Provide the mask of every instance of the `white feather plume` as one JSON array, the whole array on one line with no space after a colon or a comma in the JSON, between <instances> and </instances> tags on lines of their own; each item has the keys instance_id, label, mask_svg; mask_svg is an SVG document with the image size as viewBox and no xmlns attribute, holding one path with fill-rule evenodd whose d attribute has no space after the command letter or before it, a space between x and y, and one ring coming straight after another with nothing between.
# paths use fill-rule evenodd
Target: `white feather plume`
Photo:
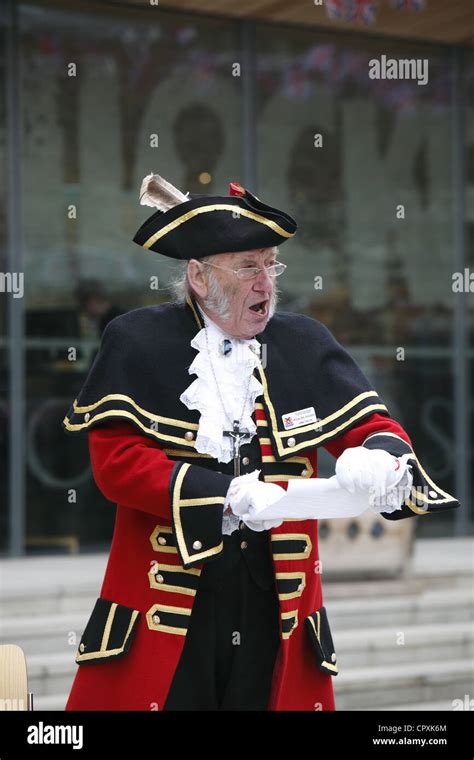
<instances>
[{"instance_id":1,"label":"white feather plume","mask_svg":"<svg viewBox=\"0 0 474 760\"><path fill-rule=\"evenodd\" d=\"M152 172L144 178L141 185L139 197L140 204L157 208L163 211L167 211L175 206L188 200L188 193L185 195L170 183L159 175Z\"/></svg>"}]
</instances>

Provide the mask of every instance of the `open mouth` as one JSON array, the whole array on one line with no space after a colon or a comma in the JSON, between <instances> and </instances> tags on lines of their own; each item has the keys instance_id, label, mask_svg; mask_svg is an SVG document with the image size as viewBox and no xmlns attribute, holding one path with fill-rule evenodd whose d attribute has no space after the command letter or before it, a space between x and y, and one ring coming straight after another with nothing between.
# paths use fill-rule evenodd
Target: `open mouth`
<instances>
[{"instance_id":1,"label":"open mouth","mask_svg":"<svg viewBox=\"0 0 474 760\"><path fill-rule=\"evenodd\" d=\"M260 316L266 316L267 314L268 304L268 300L263 300L263 301L256 303L249 307L249 309Z\"/></svg>"}]
</instances>

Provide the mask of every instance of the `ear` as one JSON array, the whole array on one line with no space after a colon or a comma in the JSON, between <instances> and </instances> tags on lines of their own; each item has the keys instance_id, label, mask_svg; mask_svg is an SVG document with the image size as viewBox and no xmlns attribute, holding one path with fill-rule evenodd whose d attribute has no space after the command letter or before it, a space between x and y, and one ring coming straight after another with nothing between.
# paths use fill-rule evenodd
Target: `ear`
<instances>
[{"instance_id":1,"label":"ear","mask_svg":"<svg viewBox=\"0 0 474 760\"><path fill-rule=\"evenodd\" d=\"M195 259L190 259L188 263L187 272L188 279L191 286L195 293L202 298L206 298L208 292L207 277L205 271L205 266Z\"/></svg>"}]
</instances>

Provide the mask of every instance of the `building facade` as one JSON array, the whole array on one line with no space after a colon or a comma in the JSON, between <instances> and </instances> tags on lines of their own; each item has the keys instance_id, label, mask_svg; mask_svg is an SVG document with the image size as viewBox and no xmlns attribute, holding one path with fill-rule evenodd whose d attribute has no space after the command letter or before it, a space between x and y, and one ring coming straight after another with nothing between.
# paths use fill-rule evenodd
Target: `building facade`
<instances>
[{"instance_id":1,"label":"building facade","mask_svg":"<svg viewBox=\"0 0 474 760\"><path fill-rule=\"evenodd\" d=\"M86 441L64 436L60 421L83 383L106 322L123 311L169 299L174 263L134 246L131 236L151 211L137 204L141 178L154 170L185 191L226 195L232 179L298 219L298 234L280 254L288 269L280 281L280 308L305 313L323 321L357 360L389 408L410 434L422 463L441 487L458 497L463 508L417 524L418 536L472 534L472 341L474 281L474 53L469 47L342 31L169 10L85 2L26 3L9 1L2 10L0 67L5 85L0 102L0 451L0 555L107 550L116 514L92 481ZM416 78L387 77L388 60L419 60ZM334 461L325 456L320 475L332 474ZM379 65L378 78L367 75Z\"/></svg>"}]
</instances>

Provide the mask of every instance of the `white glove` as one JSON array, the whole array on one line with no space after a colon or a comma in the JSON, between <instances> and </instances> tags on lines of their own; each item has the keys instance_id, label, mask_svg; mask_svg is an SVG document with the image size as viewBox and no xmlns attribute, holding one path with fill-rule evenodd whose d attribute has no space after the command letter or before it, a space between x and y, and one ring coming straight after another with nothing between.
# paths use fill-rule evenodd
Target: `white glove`
<instances>
[{"instance_id":1,"label":"white glove","mask_svg":"<svg viewBox=\"0 0 474 760\"><path fill-rule=\"evenodd\" d=\"M258 520L258 513L285 496L285 489L273 483L266 483L257 479L261 470L255 470L251 473L236 477L231 482L226 497L225 506L229 506L234 514L241 517L249 528L258 532L280 526L284 519L268 520ZM248 519L250 510L252 514L252 520Z\"/></svg>"},{"instance_id":2,"label":"white glove","mask_svg":"<svg viewBox=\"0 0 474 760\"><path fill-rule=\"evenodd\" d=\"M386 490L385 494L373 495L370 499L370 507L373 511L378 513L383 512L391 513L401 508L406 498L410 495L413 481L412 465L406 462L402 463L400 479L394 487Z\"/></svg>"},{"instance_id":3,"label":"white glove","mask_svg":"<svg viewBox=\"0 0 474 760\"><path fill-rule=\"evenodd\" d=\"M390 512L400 508L401 504L410 493L413 477L405 456L400 458L396 457L381 449L368 449L361 446L346 449L337 460L335 468L337 480L340 486L353 494L360 493L368 493L371 508L377 512L385 511Z\"/></svg>"}]
</instances>

